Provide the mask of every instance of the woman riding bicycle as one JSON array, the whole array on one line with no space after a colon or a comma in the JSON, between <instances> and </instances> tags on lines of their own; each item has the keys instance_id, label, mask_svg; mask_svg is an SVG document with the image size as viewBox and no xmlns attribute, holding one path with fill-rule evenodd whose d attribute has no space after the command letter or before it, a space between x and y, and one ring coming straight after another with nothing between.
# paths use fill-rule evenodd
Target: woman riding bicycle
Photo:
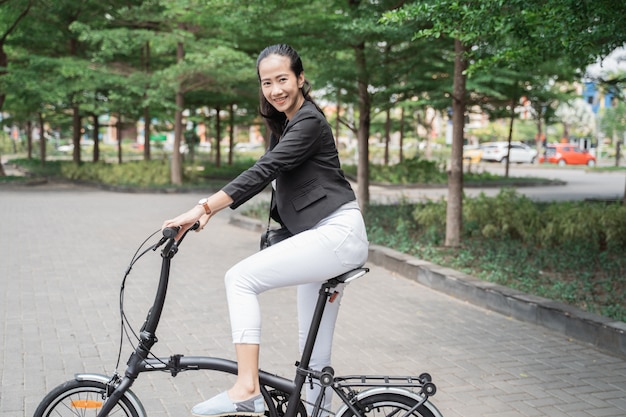
<instances>
[{"instance_id":1,"label":"woman riding bicycle","mask_svg":"<svg viewBox=\"0 0 626 417\"><path fill-rule=\"evenodd\" d=\"M310 86L304 75L302 62L297 52L289 45L281 44L266 47L257 58L257 72L260 84L260 112L271 132L269 149L251 168L241 174L219 191L201 200L190 210L164 223L163 227L181 226L179 236L199 219L201 230L213 214L227 207L236 208L263 190L271 183L275 194L271 209L272 218L288 229L293 236L252 255L236 264L226 273L225 282L233 339L238 365L238 374L234 385L228 390L192 408L194 416L263 415L265 407L260 392L258 375L261 322L258 294L273 288L297 285L297 297L300 349L305 341L321 282L366 263L368 244L364 222L352 188L342 172L332 131L321 110L309 96ZM309 367L319 370L330 364L332 340L339 304L339 298L325 311ZM323 406L328 410L331 398L327 394Z\"/></svg>"}]
</instances>

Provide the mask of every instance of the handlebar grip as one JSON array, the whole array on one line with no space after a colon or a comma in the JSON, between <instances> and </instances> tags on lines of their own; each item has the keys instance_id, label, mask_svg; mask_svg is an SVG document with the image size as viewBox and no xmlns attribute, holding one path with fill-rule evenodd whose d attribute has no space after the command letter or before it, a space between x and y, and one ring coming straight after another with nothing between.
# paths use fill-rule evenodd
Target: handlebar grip
<instances>
[{"instance_id":1,"label":"handlebar grip","mask_svg":"<svg viewBox=\"0 0 626 417\"><path fill-rule=\"evenodd\" d=\"M168 227L163 229L162 233L164 237L168 239L173 238L178 234L180 230L180 226L176 226L172 227ZM200 222L196 221L188 230L189 231L197 230L200 226Z\"/></svg>"},{"instance_id":2,"label":"handlebar grip","mask_svg":"<svg viewBox=\"0 0 626 417\"><path fill-rule=\"evenodd\" d=\"M180 227L168 227L163 229L162 233L164 237L170 239L170 238L174 238L178 233L180 229Z\"/></svg>"}]
</instances>

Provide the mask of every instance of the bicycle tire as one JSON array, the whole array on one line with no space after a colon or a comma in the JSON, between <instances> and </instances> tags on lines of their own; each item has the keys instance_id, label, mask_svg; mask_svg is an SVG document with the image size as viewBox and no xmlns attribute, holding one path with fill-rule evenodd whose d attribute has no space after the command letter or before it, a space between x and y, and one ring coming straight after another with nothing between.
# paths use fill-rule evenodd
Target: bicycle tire
<instances>
[{"instance_id":1,"label":"bicycle tire","mask_svg":"<svg viewBox=\"0 0 626 417\"><path fill-rule=\"evenodd\" d=\"M85 417L97 415L104 401L103 396L106 391L106 384L100 382L88 380L70 380L56 387L45 396L34 413L34 417L72 417L81 416ZM118 403L108 415L114 416L140 417L139 413L126 397L122 397Z\"/></svg>"},{"instance_id":2,"label":"bicycle tire","mask_svg":"<svg viewBox=\"0 0 626 417\"><path fill-rule=\"evenodd\" d=\"M392 416L397 417L402 416L416 405L418 401L412 397L398 393L378 393L362 398L357 402L356 407L363 410L363 417L388 417ZM423 404L410 414L414 417L435 417L435 414L424 405ZM354 413L350 409L346 409L339 417L353 417Z\"/></svg>"}]
</instances>

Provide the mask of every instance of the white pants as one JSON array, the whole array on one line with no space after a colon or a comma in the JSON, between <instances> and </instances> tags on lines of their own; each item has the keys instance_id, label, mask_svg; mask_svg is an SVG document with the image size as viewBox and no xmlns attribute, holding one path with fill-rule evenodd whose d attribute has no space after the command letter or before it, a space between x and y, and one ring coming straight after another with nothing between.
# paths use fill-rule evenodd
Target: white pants
<instances>
[{"instance_id":1,"label":"white pants","mask_svg":"<svg viewBox=\"0 0 626 417\"><path fill-rule=\"evenodd\" d=\"M275 288L298 285L297 294L300 350L302 350L305 342L321 283L333 277L364 264L368 254L368 244L364 222L358 205L356 201L346 204L310 229L248 257L235 265L227 273L225 279L233 339L234 344L260 344L261 316L257 296L264 291ZM332 303L328 303L326 307L311 359L310 368L318 370L330 364L333 334L340 302L340 296ZM331 397L327 394L324 408L330 407ZM307 396L312 402L317 394L308 392ZM342 294L343 288L336 289Z\"/></svg>"}]
</instances>

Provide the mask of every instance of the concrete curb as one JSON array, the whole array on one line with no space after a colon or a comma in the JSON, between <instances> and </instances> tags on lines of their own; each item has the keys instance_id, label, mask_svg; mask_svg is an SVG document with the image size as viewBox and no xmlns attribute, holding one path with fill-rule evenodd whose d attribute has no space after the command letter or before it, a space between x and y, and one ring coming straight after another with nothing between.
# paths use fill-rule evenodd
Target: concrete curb
<instances>
[{"instance_id":1,"label":"concrete curb","mask_svg":"<svg viewBox=\"0 0 626 417\"><path fill-rule=\"evenodd\" d=\"M626 358L626 323L617 321L573 307L563 303L540 297L527 294L507 287L480 280L467 274L431 263L382 246L370 245L368 261L428 287L473 304L519 320L539 325L581 342L590 344L599 349L611 354ZM251 230L261 232L264 228L263 222L234 213L230 220L231 224Z\"/></svg>"}]
</instances>

